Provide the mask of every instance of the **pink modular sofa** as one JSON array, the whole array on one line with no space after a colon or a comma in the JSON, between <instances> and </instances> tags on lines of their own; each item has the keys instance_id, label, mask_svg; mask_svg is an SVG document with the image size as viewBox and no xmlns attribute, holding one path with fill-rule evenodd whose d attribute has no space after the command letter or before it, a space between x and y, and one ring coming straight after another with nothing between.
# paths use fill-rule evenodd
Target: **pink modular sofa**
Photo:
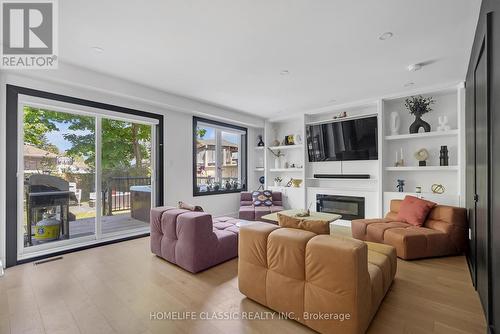
<instances>
[{"instance_id":1,"label":"pink modular sofa","mask_svg":"<svg viewBox=\"0 0 500 334\"><path fill-rule=\"evenodd\" d=\"M238 256L238 239L239 229L236 225L238 219L227 217L212 218L210 214L203 212L197 212L171 207L158 207L151 210L150 220L151 230L151 251L158 256L191 272L196 273Z\"/></svg>"},{"instance_id":2,"label":"pink modular sofa","mask_svg":"<svg viewBox=\"0 0 500 334\"><path fill-rule=\"evenodd\" d=\"M272 213L276 212L283 211L282 194L281 192L272 192L272 196L273 206L254 206L252 199L252 193L248 192L242 192L241 195L240 201L239 218L241 219L253 221L260 220L262 216Z\"/></svg>"}]
</instances>

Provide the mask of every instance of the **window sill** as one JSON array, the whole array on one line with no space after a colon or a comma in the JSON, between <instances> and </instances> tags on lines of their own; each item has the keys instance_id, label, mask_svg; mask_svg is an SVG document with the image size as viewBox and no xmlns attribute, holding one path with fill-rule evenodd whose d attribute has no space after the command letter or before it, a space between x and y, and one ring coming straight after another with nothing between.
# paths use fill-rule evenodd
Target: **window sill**
<instances>
[{"instance_id":1,"label":"window sill","mask_svg":"<svg viewBox=\"0 0 500 334\"><path fill-rule=\"evenodd\" d=\"M231 189L233 190L220 190L216 191L198 192L194 192L193 195L194 197L203 196L215 195L230 194L239 193L247 191L247 189L235 189L237 190Z\"/></svg>"}]
</instances>

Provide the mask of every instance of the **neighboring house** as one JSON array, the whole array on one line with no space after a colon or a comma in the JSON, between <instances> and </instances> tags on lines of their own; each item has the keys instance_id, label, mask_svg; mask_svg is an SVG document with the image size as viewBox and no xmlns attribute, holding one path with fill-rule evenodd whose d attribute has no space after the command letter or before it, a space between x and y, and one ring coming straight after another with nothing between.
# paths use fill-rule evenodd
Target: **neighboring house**
<instances>
[{"instance_id":1,"label":"neighboring house","mask_svg":"<svg viewBox=\"0 0 500 334\"><path fill-rule=\"evenodd\" d=\"M215 177L215 161L216 157L215 144L215 139L198 139L197 144L197 163L199 176ZM222 142L223 151L222 149L222 178L238 178L238 155L239 147L237 144L224 140Z\"/></svg>"},{"instance_id":2,"label":"neighboring house","mask_svg":"<svg viewBox=\"0 0 500 334\"><path fill-rule=\"evenodd\" d=\"M90 168L82 161L76 160L70 157L63 156L41 149L29 144L24 144L24 165L25 173L38 173L44 171L51 171L58 174L68 173L75 174L85 174L91 172Z\"/></svg>"},{"instance_id":3,"label":"neighboring house","mask_svg":"<svg viewBox=\"0 0 500 334\"><path fill-rule=\"evenodd\" d=\"M28 144L24 144L24 167L25 173L37 173L42 171L53 170L56 168L57 164L58 155L54 153L44 150Z\"/></svg>"}]
</instances>

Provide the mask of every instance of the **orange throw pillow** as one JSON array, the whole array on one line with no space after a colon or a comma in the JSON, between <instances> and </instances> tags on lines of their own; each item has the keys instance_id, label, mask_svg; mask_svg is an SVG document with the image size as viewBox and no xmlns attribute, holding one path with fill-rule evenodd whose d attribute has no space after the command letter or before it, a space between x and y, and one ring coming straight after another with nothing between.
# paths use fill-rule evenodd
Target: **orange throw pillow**
<instances>
[{"instance_id":1,"label":"orange throw pillow","mask_svg":"<svg viewBox=\"0 0 500 334\"><path fill-rule=\"evenodd\" d=\"M403 222L416 226L421 226L424 224L427 217L429 213L436 204L436 203L418 198L416 197L407 195L401 203L399 211L397 216L397 220Z\"/></svg>"},{"instance_id":2,"label":"orange throw pillow","mask_svg":"<svg viewBox=\"0 0 500 334\"><path fill-rule=\"evenodd\" d=\"M278 213L278 219L280 228L281 227L300 229L312 232L318 234L330 234L330 222L323 220L310 220L299 217L293 217Z\"/></svg>"}]
</instances>

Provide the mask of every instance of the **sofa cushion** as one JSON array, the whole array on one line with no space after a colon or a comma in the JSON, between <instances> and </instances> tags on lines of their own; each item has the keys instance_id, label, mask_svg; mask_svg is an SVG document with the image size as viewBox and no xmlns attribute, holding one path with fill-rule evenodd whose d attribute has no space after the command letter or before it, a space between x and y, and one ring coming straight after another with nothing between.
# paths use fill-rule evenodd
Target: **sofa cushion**
<instances>
[{"instance_id":1,"label":"sofa cushion","mask_svg":"<svg viewBox=\"0 0 500 334\"><path fill-rule=\"evenodd\" d=\"M268 207L273 205L273 201L272 192L268 190L263 190L265 191L256 191L252 193L252 195L253 205L257 207L262 206L268 206Z\"/></svg>"},{"instance_id":2,"label":"sofa cushion","mask_svg":"<svg viewBox=\"0 0 500 334\"><path fill-rule=\"evenodd\" d=\"M252 204L252 206L241 206L239 210L239 217L240 219L251 220L251 221L255 220L255 209Z\"/></svg>"},{"instance_id":3,"label":"sofa cushion","mask_svg":"<svg viewBox=\"0 0 500 334\"><path fill-rule=\"evenodd\" d=\"M293 217L286 215L278 213L278 220L279 226L292 228L304 230L312 232L316 234L330 234L330 225L329 221L315 220L308 220L303 218L297 217Z\"/></svg>"},{"instance_id":4,"label":"sofa cushion","mask_svg":"<svg viewBox=\"0 0 500 334\"><path fill-rule=\"evenodd\" d=\"M447 234L439 231L423 227L410 227L408 228L396 228L388 230L385 235L384 243L391 245L396 248L398 256L404 259L415 259L425 257L446 255L452 252L454 250L449 249L450 245Z\"/></svg>"},{"instance_id":5,"label":"sofa cushion","mask_svg":"<svg viewBox=\"0 0 500 334\"><path fill-rule=\"evenodd\" d=\"M380 223L373 222L375 223L368 224L366 230L366 241L378 242L384 240L384 236L387 231L394 228L405 228L410 226L409 224L400 222L384 222Z\"/></svg>"},{"instance_id":6,"label":"sofa cushion","mask_svg":"<svg viewBox=\"0 0 500 334\"><path fill-rule=\"evenodd\" d=\"M397 217L397 220L403 222L416 226L422 226L424 223L429 213L436 205L436 203L422 199L412 196L407 195L401 203Z\"/></svg>"}]
</instances>

